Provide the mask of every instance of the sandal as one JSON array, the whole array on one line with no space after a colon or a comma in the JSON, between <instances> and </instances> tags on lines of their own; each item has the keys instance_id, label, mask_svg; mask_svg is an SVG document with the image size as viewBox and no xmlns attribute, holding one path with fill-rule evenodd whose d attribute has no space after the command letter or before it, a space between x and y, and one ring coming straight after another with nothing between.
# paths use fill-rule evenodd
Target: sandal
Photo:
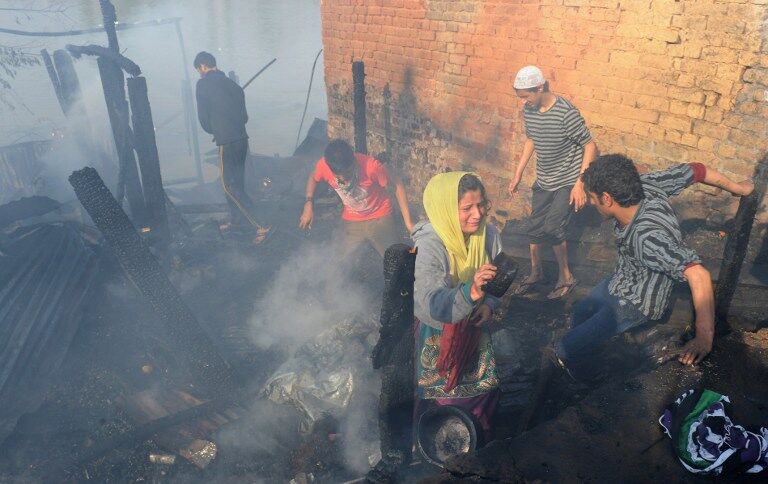
<instances>
[{"instance_id":1,"label":"sandal","mask_svg":"<svg viewBox=\"0 0 768 484\"><path fill-rule=\"evenodd\" d=\"M519 296L526 295L532 292L547 281L543 277L535 281L526 282L527 276L519 285L516 290L512 293Z\"/></svg>"},{"instance_id":2,"label":"sandal","mask_svg":"<svg viewBox=\"0 0 768 484\"><path fill-rule=\"evenodd\" d=\"M547 299L552 300L560 299L566 296L571 293L574 287L578 284L578 280L574 278L571 282L563 284L557 286L547 295Z\"/></svg>"}]
</instances>

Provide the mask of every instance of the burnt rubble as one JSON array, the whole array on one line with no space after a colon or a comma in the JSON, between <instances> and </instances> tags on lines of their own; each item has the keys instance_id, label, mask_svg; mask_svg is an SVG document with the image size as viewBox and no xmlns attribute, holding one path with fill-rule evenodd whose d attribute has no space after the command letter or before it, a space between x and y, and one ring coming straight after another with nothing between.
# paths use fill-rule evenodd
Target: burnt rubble
<instances>
[{"instance_id":1,"label":"burnt rubble","mask_svg":"<svg viewBox=\"0 0 768 484\"><path fill-rule=\"evenodd\" d=\"M209 188L170 191L193 235L176 230L167 261L158 259L145 234L139 234L92 169L73 174L73 182L101 235L76 222L32 223L22 219L55 216L57 203L42 199L17 202L0 210L15 213L1 240L4 260L19 248L37 255L37 268L61 273L55 291L17 284L21 275L0 270L14 284L1 286L52 297L68 288L81 298L61 297L41 313L80 315L67 323L36 327L20 354L45 356L39 366L56 370L41 376L35 393L26 387L10 386L12 398L32 402L4 421L6 437L0 448L0 476L7 479L35 479L54 472L74 480L262 478L298 482L359 480L366 472L352 465L346 447L360 435L369 437L369 448L355 443L372 482L412 481L434 474L432 479L557 480L565 475L601 480L613 475L634 475L652 466L651 474L685 477L654 422L659 408L684 387L700 384L721 388L739 402L748 422L765 421L764 391L757 384L765 370L765 330L750 334L739 331L717 341L714 353L699 369L682 368L674 361L655 369L655 358L680 341L691 319L689 296L681 291L668 323L627 334L609 356L607 380L593 387L576 384L553 372L537 387L547 369L537 349L551 342L551 334L561 329L568 302L543 305L535 298L506 297L492 336L496 348L503 395L496 441L472 454L449 461L443 474L411 452L412 370L407 363L414 337L405 323L411 314L412 254L407 246L394 247L385 260L383 288L371 283L376 257L366 255L369 290L385 293L377 327L374 313L356 316L313 336L294 350L254 346L247 325L254 308L251 301L290 254L305 246L321 245L332 233L339 207L319 202L317 226L309 238L282 224L266 246L246 247L219 228L216 200L199 196ZM310 166L311 160L258 158L248 181L270 212L298 210L302 183L289 181ZM739 287L732 314L734 328L746 327L739 310L746 300L756 300L763 289ZM378 374L382 377L381 395L354 391ZM87 274L62 269L84 259L93 265ZM226 367L201 363L209 354L227 355ZM209 210L185 209L187 201L212 202ZM193 315L199 332L184 330L185 313ZM219 370L248 376L244 380L219 378ZM34 368L22 365L12 372L17 380L29 373ZM507 247L515 254L511 225L505 233ZM15 264L24 272L32 261L14 257ZM576 249L594 253L599 241ZM230 254L247 270L233 270ZM594 455L607 456L614 461L595 463ZM33 349L47 340L51 352ZM66 282L77 275L90 284ZM175 295L152 300L172 289Z\"/></svg>"}]
</instances>

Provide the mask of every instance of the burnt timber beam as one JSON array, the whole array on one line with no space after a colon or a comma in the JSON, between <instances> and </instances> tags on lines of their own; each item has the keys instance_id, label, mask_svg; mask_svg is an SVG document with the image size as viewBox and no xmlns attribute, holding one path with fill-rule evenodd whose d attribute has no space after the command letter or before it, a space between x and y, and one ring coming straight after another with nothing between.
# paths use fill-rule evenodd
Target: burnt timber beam
<instances>
[{"instance_id":1,"label":"burnt timber beam","mask_svg":"<svg viewBox=\"0 0 768 484\"><path fill-rule=\"evenodd\" d=\"M356 61L352 63L353 81L354 109L354 134L355 152L368 154L366 135L367 130L366 119L366 101L364 63L361 61Z\"/></svg>"},{"instance_id":2,"label":"burnt timber beam","mask_svg":"<svg viewBox=\"0 0 768 484\"><path fill-rule=\"evenodd\" d=\"M41 54L47 71L52 83L58 101L61 107L63 112L65 112L64 102L61 91L61 86L59 78L54 66L52 59L50 55L46 49L42 49Z\"/></svg>"},{"instance_id":3,"label":"burnt timber beam","mask_svg":"<svg viewBox=\"0 0 768 484\"><path fill-rule=\"evenodd\" d=\"M374 482L390 482L399 468L409 463L412 457L412 438L414 403L414 353L415 341L413 328L414 312L413 292L416 250L404 244L395 244L387 249L384 256L384 287L380 321L380 336L372 354L373 369L380 369L382 386L379 403L379 425L382 460L368 473L368 480Z\"/></svg>"},{"instance_id":4,"label":"burnt timber beam","mask_svg":"<svg viewBox=\"0 0 768 484\"><path fill-rule=\"evenodd\" d=\"M134 77L141 75L141 69L136 63L120 54L102 46L94 45L79 46L67 44L66 48L74 57L79 59L81 56L86 55L102 58L106 58L119 67L128 74Z\"/></svg>"},{"instance_id":5,"label":"burnt timber beam","mask_svg":"<svg viewBox=\"0 0 768 484\"><path fill-rule=\"evenodd\" d=\"M69 180L78 198L112 249L126 274L150 304L183 356L194 378L214 395L227 394L239 386L239 379L233 369L217 352L194 315L163 271L159 262L139 235L130 220L105 185L95 169L88 167L70 174Z\"/></svg>"},{"instance_id":6,"label":"burnt timber beam","mask_svg":"<svg viewBox=\"0 0 768 484\"><path fill-rule=\"evenodd\" d=\"M159 243L161 247L166 247L170 242L170 236L166 206L166 196L163 187L160 163L156 142L154 126L148 95L146 79L142 77L128 78L127 83L132 119L134 138L134 144L139 164L148 224Z\"/></svg>"},{"instance_id":7,"label":"burnt timber beam","mask_svg":"<svg viewBox=\"0 0 768 484\"><path fill-rule=\"evenodd\" d=\"M99 68L106 104L119 161L119 166L117 198L121 202L124 196L128 199L132 217L137 224L143 226L145 218L145 211L144 200L131 139L128 104L125 97L125 80L121 68L105 58L97 57L97 63Z\"/></svg>"},{"instance_id":8,"label":"burnt timber beam","mask_svg":"<svg viewBox=\"0 0 768 484\"><path fill-rule=\"evenodd\" d=\"M734 226L727 239L724 250L715 293L715 310L716 332L723 333L729 331L729 326L727 318L733 296L737 286L742 265L745 258L750 236L754 223L754 219L768 184L768 153L758 163L755 169L753 180L755 187L753 193L745 197L741 197L734 221Z\"/></svg>"}]
</instances>

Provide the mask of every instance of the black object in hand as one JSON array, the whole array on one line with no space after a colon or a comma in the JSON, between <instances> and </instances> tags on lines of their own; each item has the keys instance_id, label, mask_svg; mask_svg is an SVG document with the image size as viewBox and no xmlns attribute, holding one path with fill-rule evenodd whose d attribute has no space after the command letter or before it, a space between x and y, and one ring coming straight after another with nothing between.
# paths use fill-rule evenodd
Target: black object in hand
<instances>
[{"instance_id":1,"label":"black object in hand","mask_svg":"<svg viewBox=\"0 0 768 484\"><path fill-rule=\"evenodd\" d=\"M496 275L482 287L483 291L497 298L501 298L509 288L515 278L518 268L517 263L508 255L501 251L491 262L497 269Z\"/></svg>"}]
</instances>

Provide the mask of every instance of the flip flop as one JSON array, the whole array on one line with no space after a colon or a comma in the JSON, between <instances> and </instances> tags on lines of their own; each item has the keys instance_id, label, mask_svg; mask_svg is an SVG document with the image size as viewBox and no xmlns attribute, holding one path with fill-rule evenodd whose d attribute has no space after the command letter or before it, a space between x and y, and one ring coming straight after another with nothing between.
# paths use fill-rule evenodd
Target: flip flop
<instances>
[{"instance_id":1,"label":"flip flop","mask_svg":"<svg viewBox=\"0 0 768 484\"><path fill-rule=\"evenodd\" d=\"M578 283L578 280L574 278L571 282L556 286L547 296L547 299L552 300L560 299L568 295ZM559 291L564 290L561 294L552 296Z\"/></svg>"},{"instance_id":2,"label":"flip flop","mask_svg":"<svg viewBox=\"0 0 768 484\"><path fill-rule=\"evenodd\" d=\"M252 240L252 245L258 245L262 244L267 241L274 232L274 228L271 226L267 227L260 227L257 231L255 236Z\"/></svg>"},{"instance_id":3,"label":"flip flop","mask_svg":"<svg viewBox=\"0 0 768 484\"><path fill-rule=\"evenodd\" d=\"M526 295L530 293L538 287L547 281L543 278L536 281L530 282L525 282L525 280L521 282L517 289L512 293L515 295Z\"/></svg>"}]
</instances>

